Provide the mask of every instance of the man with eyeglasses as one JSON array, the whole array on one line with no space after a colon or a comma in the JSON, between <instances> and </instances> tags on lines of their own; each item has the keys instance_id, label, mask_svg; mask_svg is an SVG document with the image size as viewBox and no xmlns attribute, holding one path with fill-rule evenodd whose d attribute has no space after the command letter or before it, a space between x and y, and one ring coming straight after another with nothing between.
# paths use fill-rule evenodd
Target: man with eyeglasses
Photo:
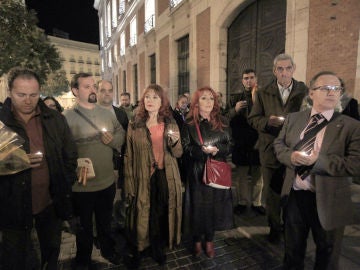
<instances>
[{"instance_id":1,"label":"man with eyeglasses","mask_svg":"<svg viewBox=\"0 0 360 270\"><path fill-rule=\"evenodd\" d=\"M248 201L250 200L252 209L257 213L264 216L266 213L265 209L261 204L261 194L263 185L260 168L259 153L254 147L258 138L258 132L248 124L247 118L253 106L253 100L257 87L257 81L256 74L254 69L245 69L242 73L242 82L244 90L238 93L235 93L230 96L227 108L227 114L230 120L234 145L232 153L232 161L236 166L234 176L234 183L236 186L238 205L235 207L234 212L239 215L243 214L247 209ZM251 192L249 192L248 181L248 177L251 177Z\"/></svg>"},{"instance_id":2,"label":"man with eyeglasses","mask_svg":"<svg viewBox=\"0 0 360 270\"><path fill-rule=\"evenodd\" d=\"M282 230L280 214L280 196L285 168L277 159L274 153L273 142L279 133L283 124L284 119L288 113L299 111L303 99L307 92L307 88L304 83L293 79L293 74L296 68L292 57L286 54L280 54L274 58L273 72L276 78L268 85L260 89L256 92L254 105L248 118L249 122L259 133L259 137L257 145L259 150L262 176L263 180L262 200L264 205L266 205L266 211L270 228L268 239L271 243L279 243Z\"/></svg>"},{"instance_id":3,"label":"man with eyeglasses","mask_svg":"<svg viewBox=\"0 0 360 270\"><path fill-rule=\"evenodd\" d=\"M316 246L316 257L314 269L339 269L339 254L345 225L351 224L354 211L354 207L351 201L350 185L353 176L360 176L360 122L350 117L335 111L343 90L339 79L333 72L325 71L314 76L310 83L309 95L313 103L313 107L301 112L289 114L279 135L274 142L274 147L279 161L286 165L286 176L282 191L285 227L285 246L284 269L304 269L304 260L308 235L311 230Z\"/></svg>"}]
</instances>

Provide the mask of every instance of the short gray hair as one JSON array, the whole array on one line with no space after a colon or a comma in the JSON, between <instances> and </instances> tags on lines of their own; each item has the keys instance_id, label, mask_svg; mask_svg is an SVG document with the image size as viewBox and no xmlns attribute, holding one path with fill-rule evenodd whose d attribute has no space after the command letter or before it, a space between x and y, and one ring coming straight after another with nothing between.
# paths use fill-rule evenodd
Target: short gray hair
<instances>
[{"instance_id":1,"label":"short gray hair","mask_svg":"<svg viewBox=\"0 0 360 270\"><path fill-rule=\"evenodd\" d=\"M293 58L289 55L284 53L282 54L280 54L275 57L273 63L273 68L275 69L276 66L279 61L288 60L290 60L292 66L294 67L295 65Z\"/></svg>"}]
</instances>

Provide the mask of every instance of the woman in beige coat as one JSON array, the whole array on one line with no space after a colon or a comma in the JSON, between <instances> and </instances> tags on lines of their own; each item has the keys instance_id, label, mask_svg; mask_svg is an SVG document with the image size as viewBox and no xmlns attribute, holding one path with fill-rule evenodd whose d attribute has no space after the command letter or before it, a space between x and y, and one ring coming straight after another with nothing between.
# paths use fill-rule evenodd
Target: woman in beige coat
<instances>
[{"instance_id":1,"label":"woman in beige coat","mask_svg":"<svg viewBox=\"0 0 360 270\"><path fill-rule=\"evenodd\" d=\"M166 260L165 250L166 244L171 248L180 242L182 211L182 202L181 183L177 160L182 154L182 149L178 127L173 117L167 96L161 86L153 84L147 87L139 103L134 121L129 124L127 135L127 142L125 158L125 193L131 205L128 212L128 230L132 232L134 244L138 250L134 259L139 261L141 252L150 245L152 257L160 264L164 264Z\"/></svg>"}]
</instances>

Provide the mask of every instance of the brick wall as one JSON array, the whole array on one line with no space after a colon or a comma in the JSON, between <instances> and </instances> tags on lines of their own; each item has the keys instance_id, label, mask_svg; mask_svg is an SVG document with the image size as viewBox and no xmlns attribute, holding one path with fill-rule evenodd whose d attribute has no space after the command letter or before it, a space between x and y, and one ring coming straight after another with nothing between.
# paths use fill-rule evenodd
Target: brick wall
<instances>
[{"instance_id":1,"label":"brick wall","mask_svg":"<svg viewBox=\"0 0 360 270\"><path fill-rule=\"evenodd\" d=\"M340 1L336 0L328 1L311 0L309 10L309 32L307 82L318 72L324 70L334 71L345 80L346 88L349 93L354 93L355 78L357 61L360 23L360 0L344 0Z\"/></svg>"},{"instance_id":2,"label":"brick wall","mask_svg":"<svg viewBox=\"0 0 360 270\"><path fill-rule=\"evenodd\" d=\"M169 5L169 0L158 0L157 3L158 3L157 8L158 6L158 16L160 16L164 11L168 9Z\"/></svg>"}]
</instances>

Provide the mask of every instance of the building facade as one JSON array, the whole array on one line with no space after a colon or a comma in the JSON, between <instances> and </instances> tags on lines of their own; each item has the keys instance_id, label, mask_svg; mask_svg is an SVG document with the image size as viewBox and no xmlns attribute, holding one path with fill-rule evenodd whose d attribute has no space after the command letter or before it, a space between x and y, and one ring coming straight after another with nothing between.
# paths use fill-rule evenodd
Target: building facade
<instances>
[{"instance_id":1,"label":"building facade","mask_svg":"<svg viewBox=\"0 0 360 270\"><path fill-rule=\"evenodd\" d=\"M62 64L62 70L65 71L67 80L70 82L74 74L81 72L91 73L94 76L95 80L99 80L101 75L100 64L99 48L97 44L93 44L76 41L48 35L50 41L57 49L60 55L61 60ZM64 108L68 108L72 106L75 100L74 97L70 91L61 96L57 98L61 104Z\"/></svg>"},{"instance_id":2,"label":"building facade","mask_svg":"<svg viewBox=\"0 0 360 270\"><path fill-rule=\"evenodd\" d=\"M225 97L241 88L241 72L246 68L253 68L257 70L260 87L266 84L273 79L272 70L273 59L277 54L285 52L293 56L297 67L294 77L307 83L314 74L322 70L332 70L345 80L347 91L356 98L360 99L360 44L359 40L360 20L360 1L356 0L270 0L226 0L220 1L210 0L94 0L94 7L98 10L100 34L101 77L112 80L117 90L117 100L120 92L131 92L133 102L139 98L143 89L150 83L158 83L168 90L173 105L179 94L207 85L222 92Z\"/></svg>"}]
</instances>

